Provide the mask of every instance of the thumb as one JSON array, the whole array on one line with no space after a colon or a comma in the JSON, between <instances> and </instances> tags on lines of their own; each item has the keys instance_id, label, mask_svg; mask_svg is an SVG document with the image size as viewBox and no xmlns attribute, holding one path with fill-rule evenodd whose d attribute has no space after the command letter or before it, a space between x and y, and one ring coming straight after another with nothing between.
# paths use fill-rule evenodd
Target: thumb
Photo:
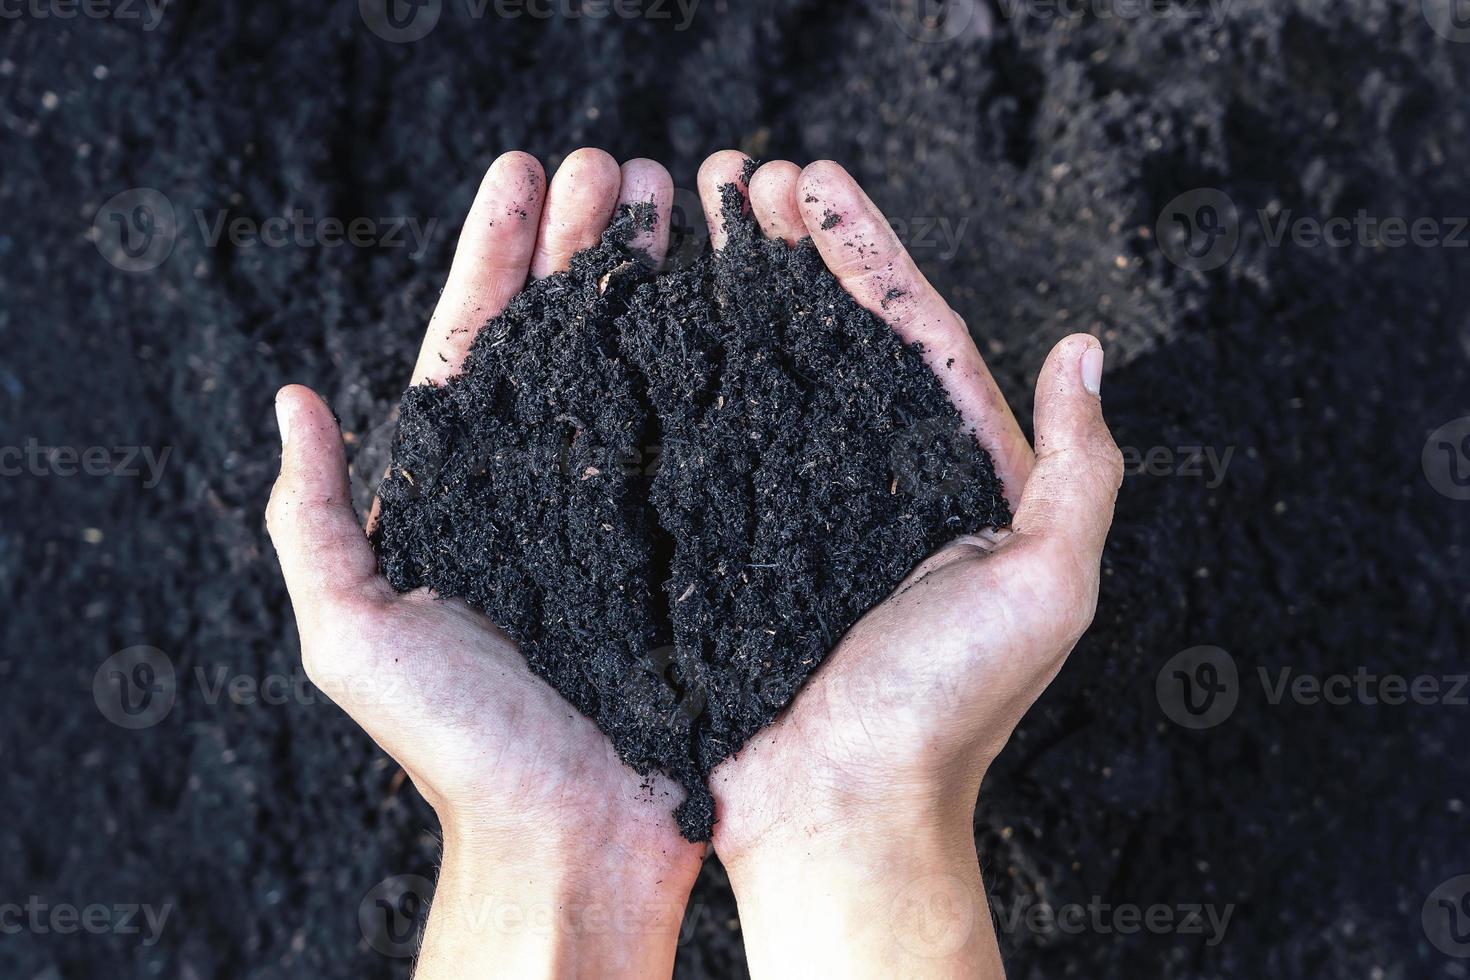
<instances>
[{"instance_id":1,"label":"thumb","mask_svg":"<svg viewBox=\"0 0 1470 980\"><path fill-rule=\"evenodd\" d=\"M1103 351L1097 339L1083 333L1064 338L1050 353L1038 377L1035 400L1036 463L1026 484L1012 526L1017 534L1037 537L1070 551L1073 560L1096 567L1112 522L1117 492L1123 480L1123 459L1103 419L1100 392Z\"/></svg>"},{"instance_id":2,"label":"thumb","mask_svg":"<svg viewBox=\"0 0 1470 980\"><path fill-rule=\"evenodd\" d=\"M282 466L266 511L267 527L277 553L298 620L311 618L319 604L360 590L376 573L376 559L352 507L345 453L337 423L328 406L310 389L293 384L277 392L276 409L282 440Z\"/></svg>"}]
</instances>

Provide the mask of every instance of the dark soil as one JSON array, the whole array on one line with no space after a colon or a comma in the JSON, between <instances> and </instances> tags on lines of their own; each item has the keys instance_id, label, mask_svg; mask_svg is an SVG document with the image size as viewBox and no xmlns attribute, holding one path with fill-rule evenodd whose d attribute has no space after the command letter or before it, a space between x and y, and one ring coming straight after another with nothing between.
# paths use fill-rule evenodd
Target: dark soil
<instances>
[{"instance_id":1,"label":"dark soil","mask_svg":"<svg viewBox=\"0 0 1470 980\"><path fill-rule=\"evenodd\" d=\"M896 587L918 562L955 536L1007 524L1010 516L991 460L964 425L920 353L844 292L808 238L793 248L760 237L735 185L725 187L727 247L682 271L657 277L624 243L653 210L621 213L598 247L574 256L570 270L534 283L477 335L462 373L444 386L415 386L404 397L374 541L385 577L400 592L424 586L482 609L518 642L530 665L607 733L623 759L642 774L661 768L689 792L675 813L688 840L709 840L715 809L706 781L712 770L783 709L851 624Z\"/></svg>"},{"instance_id":2,"label":"dark soil","mask_svg":"<svg viewBox=\"0 0 1470 980\"><path fill-rule=\"evenodd\" d=\"M411 965L372 948L358 914L369 891L390 875L433 876L438 847L433 813L350 718L319 699L216 695L215 677L301 679L295 627L261 517L278 460L271 397L288 380L315 385L341 415L364 499L382 474L393 415L483 169L502 150L521 146L552 166L578 144L664 160L685 189L708 151L733 145L765 158L840 159L896 223L925 272L968 323L1023 422L1041 357L1067 331L1092 330L1108 345L1104 411L1133 461L1106 556L1098 620L987 777L975 834L997 909L1008 916L1032 902L1236 906L1222 942L1196 934L1022 926L1002 932L1011 978L1463 978L1466 969L1427 941L1420 910L1438 883L1470 870L1470 727L1464 705L1272 704L1256 673L1462 675L1470 642L1470 504L1437 493L1420 463L1428 432L1470 412L1470 249L1270 244L1256 211L1313 218L1470 216L1470 46L1437 35L1418 0L1233 0L1223 18L1058 16L1031 4L988 4L993 26L943 41L914 40L893 16L908 0L703 2L684 32L672 21L471 17L454 1L424 40L395 45L366 30L357 3L171 3L153 31L130 19L6 17L0 32L0 447L172 447L162 475L0 477L0 901L173 907L156 943L135 932L24 932L0 937L0 977L405 978ZM437 220L423 248L209 243L194 216L265 219L299 208L316 217ZM1171 656L1202 643L1229 650L1244 682L1234 714L1204 732L1179 728L1160 711L1154 683ZM171 256L150 273L119 270L99 255L94 215L114 195L141 186L166 193L181 221ZM143 643L167 653L179 679L172 711L153 728L123 731L97 709L91 681L110 654ZM1239 249L1220 269L1193 273L1167 260L1156 234L1167 203L1200 187L1224 191L1239 209ZM683 979L745 976L733 898L715 861L695 891L676 973ZM1220 480L1187 465L1191 446L1234 453Z\"/></svg>"}]
</instances>

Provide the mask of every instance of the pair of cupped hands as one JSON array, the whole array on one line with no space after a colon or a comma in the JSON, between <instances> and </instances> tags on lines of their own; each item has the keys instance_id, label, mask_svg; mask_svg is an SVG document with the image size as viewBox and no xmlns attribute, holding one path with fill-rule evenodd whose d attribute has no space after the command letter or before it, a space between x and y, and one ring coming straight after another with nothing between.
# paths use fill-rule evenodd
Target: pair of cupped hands
<instances>
[{"instance_id":1,"label":"pair of cupped hands","mask_svg":"<svg viewBox=\"0 0 1470 980\"><path fill-rule=\"evenodd\" d=\"M739 185L763 234L792 244L810 235L828 267L854 298L922 351L979 442L992 455L1015 516L1010 528L957 539L917 567L895 593L852 627L784 712L711 775L717 818L712 841L736 894L750 969L755 976L1002 976L971 826L983 777L1022 716L1057 673L1095 611L1101 554L1124 470L1098 399L1104 351L1091 335L1070 335L1052 350L1036 383L1033 452L961 319L924 278L880 212L847 172L835 163L767 162L744 184L745 155L727 150L707 158L697 177L713 247L722 247L721 187ZM331 409L306 387L287 386L276 396L283 460L266 515L297 618L305 671L404 769L441 820L443 859L417 969L417 977L668 976L690 892L707 848L682 840L671 813L681 791L662 775L640 776L618 758L606 736L528 668L512 641L479 612L421 591L397 595L381 576L351 500L343 442ZM575 252L597 243L619 205L653 201L659 221L632 244L661 262L668 249L673 184L664 166L643 158L619 164L600 149L580 149L566 158L549 183L535 157L515 151L496 159L479 187L411 380L440 384L457 372L477 331L531 280L565 270Z\"/></svg>"}]
</instances>

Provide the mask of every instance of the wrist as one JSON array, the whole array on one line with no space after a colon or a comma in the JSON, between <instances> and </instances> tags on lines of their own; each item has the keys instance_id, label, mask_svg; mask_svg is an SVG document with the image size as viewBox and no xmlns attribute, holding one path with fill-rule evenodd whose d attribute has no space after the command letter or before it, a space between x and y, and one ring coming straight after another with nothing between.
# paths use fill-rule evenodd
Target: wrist
<instances>
[{"instance_id":1,"label":"wrist","mask_svg":"<svg viewBox=\"0 0 1470 980\"><path fill-rule=\"evenodd\" d=\"M615 829L592 826L562 831L543 828L534 835L444 820L443 868L461 870L483 881L514 884L522 894L552 901L565 908L585 907L608 900L627 907L619 915L628 916L645 903L656 906L675 905L681 912L703 860L700 850L688 847L669 849L644 840L637 833L621 834Z\"/></svg>"},{"instance_id":2,"label":"wrist","mask_svg":"<svg viewBox=\"0 0 1470 980\"><path fill-rule=\"evenodd\" d=\"M808 828L804 836L753 849L727 868L738 903L752 974L764 977L830 975L858 977L941 976L1003 977L974 843L972 823L949 814L915 820L911 814L905 826L881 818L868 823Z\"/></svg>"},{"instance_id":3,"label":"wrist","mask_svg":"<svg viewBox=\"0 0 1470 980\"><path fill-rule=\"evenodd\" d=\"M862 888L861 895L890 887L900 873L941 868L979 875L971 821L931 812L923 815L909 814L905 820L878 813L865 820L809 822L788 834L772 835L730 860L720 855L734 890L756 904L784 893L791 883L823 889L835 881Z\"/></svg>"},{"instance_id":4,"label":"wrist","mask_svg":"<svg viewBox=\"0 0 1470 980\"><path fill-rule=\"evenodd\" d=\"M443 857L418 971L419 980L464 976L548 977L557 976L639 977L670 974L688 897L698 870L698 860L653 860L635 843L592 834L574 840L550 834L531 839L445 820Z\"/></svg>"},{"instance_id":5,"label":"wrist","mask_svg":"<svg viewBox=\"0 0 1470 980\"><path fill-rule=\"evenodd\" d=\"M789 860L796 853L823 860L846 860L855 855L879 853L896 841L927 842L941 848L959 842L973 851L973 819L983 770L945 768L938 771L926 770L902 778L890 772L855 779L851 773L831 773L801 780L797 786L778 774L788 770L786 759L777 759L750 773L739 772L731 778L717 770L713 786L720 813L714 832L714 849L734 879L744 867Z\"/></svg>"},{"instance_id":6,"label":"wrist","mask_svg":"<svg viewBox=\"0 0 1470 980\"><path fill-rule=\"evenodd\" d=\"M607 931L632 933L662 931L672 925L675 931L702 861L699 851L684 847L671 852L643 841L637 834L620 834L616 828L590 827L563 832L544 828L532 837L460 822L445 822L443 865L515 896L523 905L539 904L538 915L545 925L546 909L558 910L550 925L576 933Z\"/></svg>"}]
</instances>

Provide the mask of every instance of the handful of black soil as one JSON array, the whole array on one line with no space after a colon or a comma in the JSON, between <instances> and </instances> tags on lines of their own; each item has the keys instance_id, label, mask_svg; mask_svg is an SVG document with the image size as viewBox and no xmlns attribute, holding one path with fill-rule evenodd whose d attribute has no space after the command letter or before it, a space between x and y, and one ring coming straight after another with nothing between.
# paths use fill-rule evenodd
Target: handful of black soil
<instances>
[{"instance_id":1,"label":"handful of black soil","mask_svg":"<svg viewBox=\"0 0 1470 980\"><path fill-rule=\"evenodd\" d=\"M727 247L680 272L657 276L625 242L653 218L651 206L623 210L598 246L576 255L569 271L533 283L478 335L461 374L443 386L419 386L406 392L374 541L381 569L400 592L424 586L479 607L517 641L530 666L607 734L624 760L643 775L660 768L689 790L676 815L687 839L709 839L714 804L705 782L712 769L776 716L849 627L926 556L959 534L1008 523L1010 515L989 456L979 447L918 352L846 294L808 240L793 248L760 238L732 186L726 192Z\"/></svg>"}]
</instances>

